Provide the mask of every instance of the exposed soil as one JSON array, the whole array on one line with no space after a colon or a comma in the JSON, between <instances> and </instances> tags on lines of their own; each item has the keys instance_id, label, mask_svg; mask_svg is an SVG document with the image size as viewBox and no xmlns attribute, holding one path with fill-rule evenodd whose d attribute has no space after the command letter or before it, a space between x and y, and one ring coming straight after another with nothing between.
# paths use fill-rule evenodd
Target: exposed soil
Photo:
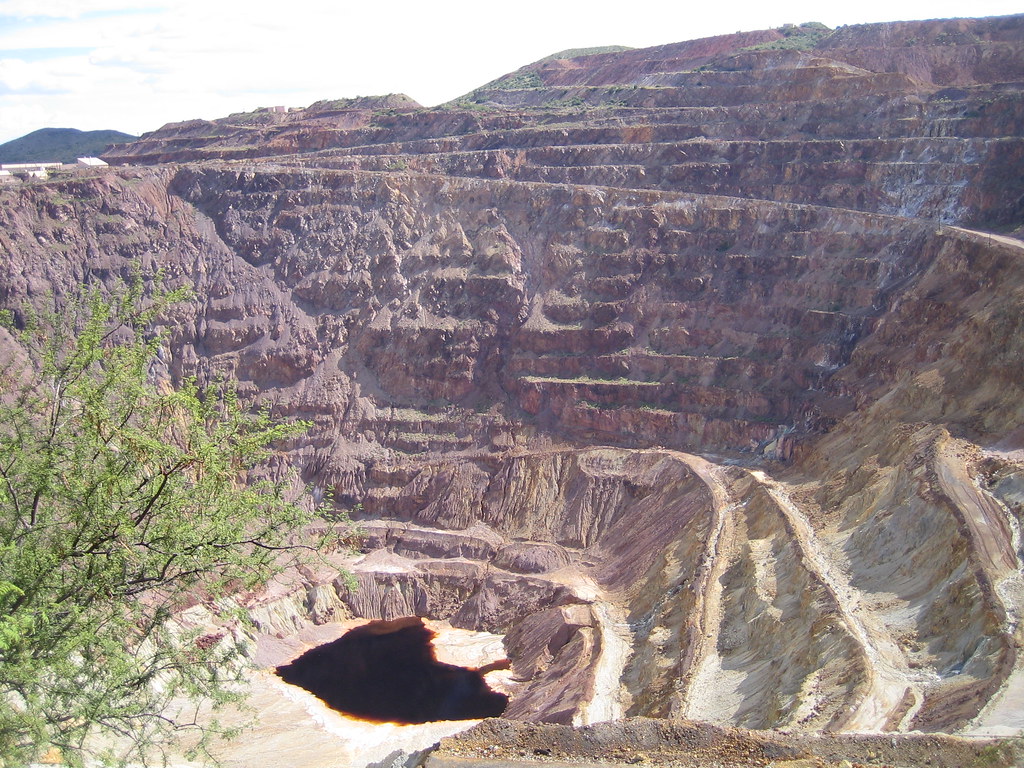
<instances>
[{"instance_id":1,"label":"exposed soil","mask_svg":"<svg viewBox=\"0 0 1024 768\"><path fill-rule=\"evenodd\" d=\"M508 760L527 765L599 764L664 766L674 768L788 768L865 768L869 766L890 766L894 768L1011 768L1024 758L1024 743L970 740L938 735L907 734L896 736L787 734L718 727L703 723L631 719L616 723L608 723L572 729L556 725L514 723L502 720L488 720L456 736L444 739L425 764L428 768L450 764L443 761L451 757L467 761L466 765L492 766L492 761Z\"/></svg>"}]
</instances>

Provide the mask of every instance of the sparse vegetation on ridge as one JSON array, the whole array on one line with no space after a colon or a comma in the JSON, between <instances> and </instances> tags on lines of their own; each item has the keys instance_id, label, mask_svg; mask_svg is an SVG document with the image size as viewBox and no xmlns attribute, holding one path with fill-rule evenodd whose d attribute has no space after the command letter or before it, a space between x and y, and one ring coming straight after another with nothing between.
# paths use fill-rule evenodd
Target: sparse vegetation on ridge
<instances>
[{"instance_id":1,"label":"sparse vegetation on ridge","mask_svg":"<svg viewBox=\"0 0 1024 768\"><path fill-rule=\"evenodd\" d=\"M601 46L567 49L550 55L540 60L536 63L553 60L580 58L588 56L609 53L614 53L635 50L635 48L629 46L613 45Z\"/></svg>"},{"instance_id":2,"label":"sparse vegetation on ridge","mask_svg":"<svg viewBox=\"0 0 1024 768\"><path fill-rule=\"evenodd\" d=\"M483 90L517 90L543 88L546 84L537 73L531 70L520 71L505 76L483 86Z\"/></svg>"},{"instance_id":3,"label":"sparse vegetation on ridge","mask_svg":"<svg viewBox=\"0 0 1024 768\"><path fill-rule=\"evenodd\" d=\"M809 22L798 25L789 25L782 27L777 30L785 37L781 40L766 42L742 48L741 51L786 50L808 50L812 48L825 38L832 34L832 29L819 22Z\"/></svg>"}]
</instances>

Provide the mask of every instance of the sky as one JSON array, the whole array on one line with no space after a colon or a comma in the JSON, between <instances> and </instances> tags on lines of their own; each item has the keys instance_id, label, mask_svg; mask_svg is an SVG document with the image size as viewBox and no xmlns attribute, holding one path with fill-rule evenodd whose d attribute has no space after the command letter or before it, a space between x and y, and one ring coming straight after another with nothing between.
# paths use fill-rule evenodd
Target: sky
<instances>
[{"instance_id":1,"label":"sky","mask_svg":"<svg viewBox=\"0 0 1024 768\"><path fill-rule=\"evenodd\" d=\"M860 0L851 3L814 0L749 1L635 0L614 3L568 0L522 0L494 3L460 0L279 0L271 4L260 0L0 0L0 144L43 127L119 130L137 135L168 123L196 118L210 119L266 106L304 107L318 100L403 92L427 107L448 101L521 66L563 49L615 44L644 47L714 35L813 21L835 26L881 21L1024 13L1022 0Z\"/></svg>"}]
</instances>

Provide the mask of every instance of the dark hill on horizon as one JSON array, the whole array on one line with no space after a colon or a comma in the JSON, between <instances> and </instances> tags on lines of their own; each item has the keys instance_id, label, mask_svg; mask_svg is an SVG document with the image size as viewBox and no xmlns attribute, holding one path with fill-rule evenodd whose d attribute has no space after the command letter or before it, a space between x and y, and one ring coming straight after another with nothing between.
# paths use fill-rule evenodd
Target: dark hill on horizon
<instances>
[{"instance_id":1,"label":"dark hill on horizon","mask_svg":"<svg viewBox=\"0 0 1024 768\"><path fill-rule=\"evenodd\" d=\"M114 130L105 130L83 131L72 128L43 128L0 145L0 163L41 162L51 162L74 163L78 157L97 156L105 152L113 145L134 141L137 136Z\"/></svg>"}]
</instances>

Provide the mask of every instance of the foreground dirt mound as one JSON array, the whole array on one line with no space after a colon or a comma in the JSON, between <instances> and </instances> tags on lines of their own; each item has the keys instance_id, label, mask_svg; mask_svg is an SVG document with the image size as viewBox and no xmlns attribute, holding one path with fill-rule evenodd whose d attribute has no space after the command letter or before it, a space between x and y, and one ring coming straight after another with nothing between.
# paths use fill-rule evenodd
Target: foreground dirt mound
<instances>
[{"instance_id":1,"label":"foreground dirt mound","mask_svg":"<svg viewBox=\"0 0 1024 768\"><path fill-rule=\"evenodd\" d=\"M1024 225L1024 16L826 29L813 25L529 65L442 109L423 110L403 99L316 104L306 110L167 126L108 158L143 165L0 190L0 301L21 317L23 301L63 301L84 284L111 287L140 270L193 286L198 299L173 310L156 374L171 381L228 379L283 418L309 419L311 432L283 447L271 472L329 496L358 522L362 549L257 598L248 606L265 641L351 615L388 621L416 615L503 635L513 674L507 718L569 726L638 717L798 732L942 732L1012 735L1024 728L1022 519L1024 501L1024 243L1011 235Z\"/></svg>"},{"instance_id":2,"label":"foreground dirt mound","mask_svg":"<svg viewBox=\"0 0 1024 768\"><path fill-rule=\"evenodd\" d=\"M928 765L937 768L966 768L970 766L1017 766L1024 753L1014 745L962 740L945 736L807 736L751 731L683 721L632 719L616 723L605 723L574 729L559 726L487 721L459 735L445 739L424 763L427 768L515 765L649 765L679 768L746 768L754 766L773 766L777 768L825 768L878 765L894 768L915 768Z\"/></svg>"}]
</instances>

